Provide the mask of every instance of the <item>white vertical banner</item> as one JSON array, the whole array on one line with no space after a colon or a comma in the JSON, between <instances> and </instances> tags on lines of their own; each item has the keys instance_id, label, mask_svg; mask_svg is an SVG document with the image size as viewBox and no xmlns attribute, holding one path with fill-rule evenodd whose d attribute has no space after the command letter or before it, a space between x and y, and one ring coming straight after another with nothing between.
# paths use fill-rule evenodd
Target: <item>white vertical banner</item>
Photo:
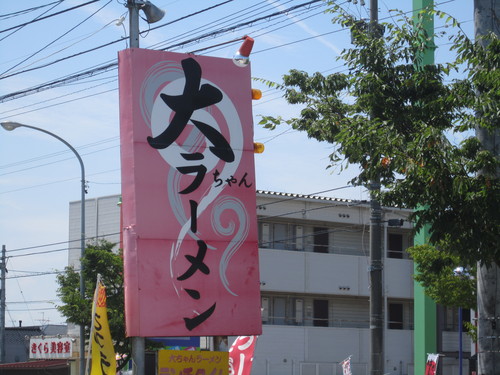
<instances>
[{"instance_id":1,"label":"white vertical banner","mask_svg":"<svg viewBox=\"0 0 500 375\"><path fill-rule=\"evenodd\" d=\"M342 361L341 364L343 372L343 375L352 375L351 368L351 359L352 355Z\"/></svg>"},{"instance_id":2,"label":"white vertical banner","mask_svg":"<svg viewBox=\"0 0 500 375\"><path fill-rule=\"evenodd\" d=\"M436 375L438 362L439 356L439 354L429 353L427 359L425 370L425 375Z\"/></svg>"}]
</instances>

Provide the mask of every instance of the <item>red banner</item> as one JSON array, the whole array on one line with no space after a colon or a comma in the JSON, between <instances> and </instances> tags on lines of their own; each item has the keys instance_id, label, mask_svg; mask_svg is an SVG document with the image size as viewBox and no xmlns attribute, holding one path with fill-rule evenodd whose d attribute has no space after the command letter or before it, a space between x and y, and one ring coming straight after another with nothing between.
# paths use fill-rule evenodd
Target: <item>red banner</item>
<instances>
[{"instance_id":1,"label":"red banner","mask_svg":"<svg viewBox=\"0 0 500 375\"><path fill-rule=\"evenodd\" d=\"M425 369L425 375L436 375L439 356L439 354L428 354L428 356Z\"/></svg>"},{"instance_id":2,"label":"red banner","mask_svg":"<svg viewBox=\"0 0 500 375\"><path fill-rule=\"evenodd\" d=\"M253 358L254 354L255 345L257 340L257 336L239 336L235 341L231 347L229 351L229 375L250 375L251 371Z\"/></svg>"},{"instance_id":3,"label":"red banner","mask_svg":"<svg viewBox=\"0 0 500 375\"><path fill-rule=\"evenodd\" d=\"M250 68L235 66L233 60L139 49L127 49L119 53L121 148L126 314L126 327L128 336L203 336L260 334L261 328L253 141L253 125L251 104Z\"/></svg>"}]
</instances>

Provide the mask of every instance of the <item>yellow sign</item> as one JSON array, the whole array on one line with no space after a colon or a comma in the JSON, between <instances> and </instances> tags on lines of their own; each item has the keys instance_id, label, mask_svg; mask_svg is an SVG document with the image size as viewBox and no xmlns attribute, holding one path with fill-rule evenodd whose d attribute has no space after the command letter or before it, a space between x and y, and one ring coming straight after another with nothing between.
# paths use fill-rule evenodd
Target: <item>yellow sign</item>
<instances>
[{"instance_id":1,"label":"yellow sign","mask_svg":"<svg viewBox=\"0 0 500 375\"><path fill-rule=\"evenodd\" d=\"M199 351L162 350L161 350L158 353L158 375L228 375L229 369L229 352Z\"/></svg>"},{"instance_id":2,"label":"yellow sign","mask_svg":"<svg viewBox=\"0 0 500 375\"><path fill-rule=\"evenodd\" d=\"M116 375L116 361L115 354L108 323L106 301L106 289L99 279L96 289L94 297L93 326L91 334L92 364L91 375Z\"/></svg>"}]
</instances>

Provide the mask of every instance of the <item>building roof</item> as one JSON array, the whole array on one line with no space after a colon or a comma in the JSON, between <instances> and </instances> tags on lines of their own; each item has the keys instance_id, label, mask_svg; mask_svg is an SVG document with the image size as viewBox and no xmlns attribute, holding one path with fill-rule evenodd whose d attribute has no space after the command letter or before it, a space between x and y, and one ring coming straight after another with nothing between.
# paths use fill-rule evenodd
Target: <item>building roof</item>
<instances>
[{"instance_id":1,"label":"building roof","mask_svg":"<svg viewBox=\"0 0 500 375\"><path fill-rule=\"evenodd\" d=\"M327 201L332 202L343 203L348 206L352 205L361 206L367 206L370 204L370 200L365 200L347 199L330 197L315 195L300 194L279 192L268 191L262 190L257 190L257 195L275 197L283 197L282 201L292 200L297 199L307 199L319 201ZM412 212L414 210L407 208L396 207L392 206L388 207L384 206L384 209Z\"/></svg>"},{"instance_id":2,"label":"building roof","mask_svg":"<svg viewBox=\"0 0 500 375\"><path fill-rule=\"evenodd\" d=\"M34 369L32 370L39 369L51 369L64 368L69 366L68 359L57 359L55 360L40 360L25 362L18 362L14 363L0 364L0 369Z\"/></svg>"},{"instance_id":3,"label":"building roof","mask_svg":"<svg viewBox=\"0 0 500 375\"><path fill-rule=\"evenodd\" d=\"M343 199L339 198L330 197L315 195L298 194L292 193L277 192L261 190L257 190L257 194L273 196L274 197L284 197L290 199L310 199L326 201L349 203L368 203L368 201L364 200Z\"/></svg>"}]
</instances>

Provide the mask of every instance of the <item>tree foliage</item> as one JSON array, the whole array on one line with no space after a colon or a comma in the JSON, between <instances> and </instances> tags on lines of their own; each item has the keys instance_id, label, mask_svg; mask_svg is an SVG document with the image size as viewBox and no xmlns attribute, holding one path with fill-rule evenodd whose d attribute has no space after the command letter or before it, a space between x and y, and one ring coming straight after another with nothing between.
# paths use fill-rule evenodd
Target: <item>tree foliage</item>
<instances>
[{"instance_id":1,"label":"tree foliage","mask_svg":"<svg viewBox=\"0 0 500 375\"><path fill-rule=\"evenodd\" d=\"M415 262L417 271L415 278L425 289L426 294L436 302L445 306L461 307L468 309L473 309L476 305L476 279L475 281L476 270L474 266L464 268L459 257L436 249L435 247L427 245L420 245L409 250L410 254ZM462 271L457 271L458 268L462 268Z\"/></svg>"},{"instance_id":2,"label":"tree foliage","mask_svg":"<svg viewBox=\"0 0 500 375\"><path fill-rule=\"evenodd\" d=\"M87 338L91 324L93 298L98 274L102 276L102 281L106 287L107 299L107 310L111 336L114 342L115 351L124 359L118 363L119 367L126 364L125 358L130 358L131 344L125 334L124 297L123 282L123 261L121 253L116 254L113 250L114 244L105 240L100 240L87 246L82 261L85 286L85 296L83 300L80 293L80 274L71 266L66 267L65 272L57 276L58 287L58 296L63 304L57 307L61 314L66 317L68 322L86 327Z\"/></svg>"},{"instance_id":3,"label":"tree foliage","mask_svg":"<svg viewBox=\"0 0 500 375\"><path fill-rule=\"evenodd\" d=\"M500 164L497 156L489 150L483 149L472 131L478 126L491 130L500 129L500 41L492 34L486 43L473 42L459 29L453 36L433 35L435 39L448 38L457 54L456 60L445 64L422 65L421 61L426 49L431 47L432 36L428 35L422 25L422 18L430 16L427 10L414 19L399 14L398 22L380 24L377 28L343 13L340 7L334 6L331 10L335 15L333 22L350 29L353 47L343 51L339 58L344 61L348 72L326 75L293 70L283 77L284 96L289 103L299 105L302 109L298 117L286 119L278 116L263 116L261 124L270 129L285 123L315 139L332 143L336 147L330 157L332 164L341 164L344 169L353 163L360 166L359 174L350 182L356 185L366 185L371 181L380 179L382 187L378 196L383 204L414 209L414 220L417 230L426 225L430 226L431 240L439 249L459 256L463 264L500 262L500 217L498 210L500 203L500 186L497 171ZM452 74L457 72L466 78L459 80L453 79ZM431 11L440 17L447 17L444 13ZM450 18L449 22L458 27L458 23Z\"/></svg>"}]
</instances>

